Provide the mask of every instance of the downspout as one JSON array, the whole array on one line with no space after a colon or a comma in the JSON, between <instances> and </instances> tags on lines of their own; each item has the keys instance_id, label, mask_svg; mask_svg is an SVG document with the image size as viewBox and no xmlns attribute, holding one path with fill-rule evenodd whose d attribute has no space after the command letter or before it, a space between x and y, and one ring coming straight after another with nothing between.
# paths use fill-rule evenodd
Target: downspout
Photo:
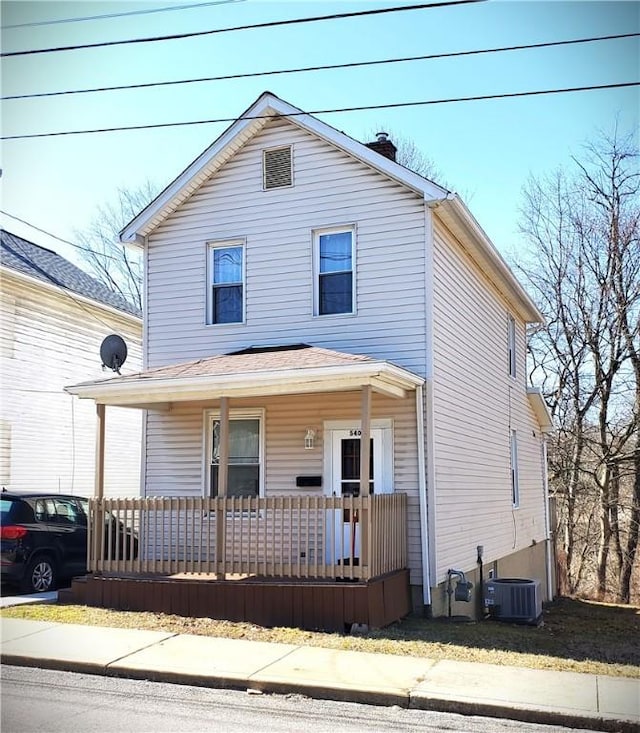
<instances>
[{"instance_id":1,"label":"downspout","mask_svg":"<svg viewBox=\"0 0 640 733\"><path fill-rule=\"evenodd\" d=\"M552 560L550 523L549 510L548 473L547 458L547 440L543 434L541 444L542 475L543 481L544 511L545 533L546 538L545 547L546 571L547 599L552 602L554 596L552 578Z\"/></svg>"},{"instance_id":2,"label":"downspout","mask_svg":"<svg viewBox=\"0 0 640 733\"><path fill-rule=\"evenodd\" d=\"M423 388L420 384L416 389L416 423L418 470L418 481L420 509L421 544L422 566L423 598L424 606L431 606L430 564L428 534L428 517L425 456L424 442L425 438L424 427Z\"/></svg>"}]
</instances>

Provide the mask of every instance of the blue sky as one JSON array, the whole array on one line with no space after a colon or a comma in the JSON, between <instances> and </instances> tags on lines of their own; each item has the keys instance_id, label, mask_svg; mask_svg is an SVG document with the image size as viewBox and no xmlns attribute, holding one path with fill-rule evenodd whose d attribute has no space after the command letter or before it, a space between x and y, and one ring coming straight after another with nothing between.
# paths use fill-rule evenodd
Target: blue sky
<instances>
[{"instance_id":1,"label":"blue sky","mask_svg":"<svg viewBox=\"0 0 640 733\"><path fill-rule=\"evenodd\" d=\"M635 2L525 2L507 0L213 35L200 38L3 59L2 73L3 95L158 81L487 48L640 31L640 4ZM3 135L229 117L236 117L266 89L305 110L322 109L637 81L640 77L640 43L637 38L544 49L198 84L2 102ZM369 140L371 131L384 127L410 138L435 162L453 188L461 192L478 220L502 252L515 253L523 246L516 227L522 187L529 175L540 176L567 164L599 130L611 131L617 119L619 129L638 132L640 119L640 86L623 89L318 115L324 121L358 139ZM89 224L97 206L112 199L118 186L136 187L148 178L162 188L225 129L225 123L190 127L4 141L2 153L2 209L67 239ZM415 2L337 2L240 0L182 10L91 21L2 29L3 51L170 34L292 18L411 4ZM2 26L160 7L161 2L21 2L2 3ZM5 227L71 258L74 251L6 218ZM184 5L197 0L171 0L163 6Z\"/></svg>"}]
</instances>

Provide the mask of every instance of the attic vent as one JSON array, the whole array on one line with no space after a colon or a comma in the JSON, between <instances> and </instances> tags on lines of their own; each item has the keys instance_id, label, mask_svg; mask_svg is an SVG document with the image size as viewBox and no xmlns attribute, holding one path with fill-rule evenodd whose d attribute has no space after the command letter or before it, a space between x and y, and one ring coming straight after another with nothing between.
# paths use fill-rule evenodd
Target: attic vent
<instances>
[{"instance_id":1,"label":"attic vent","mask_svg":"<svg viewBox=\"0 0 640 733\"><path fill-rule=\"evenodd\" d=\"M292 167L291 146L263 151L263 164L264 190L283 187L287 187L292 185Z\"/></svg>"}]
</instances>

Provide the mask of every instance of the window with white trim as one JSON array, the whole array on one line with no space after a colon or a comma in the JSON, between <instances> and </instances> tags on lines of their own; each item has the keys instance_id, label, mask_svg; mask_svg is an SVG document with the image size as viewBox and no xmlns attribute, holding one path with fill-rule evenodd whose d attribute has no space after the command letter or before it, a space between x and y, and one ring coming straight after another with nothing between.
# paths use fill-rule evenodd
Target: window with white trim
<instances>
[{"instance_id":1,"label":"window with white trim","mask_svg":"<svg viewBox=\"0 0 640 733\"><path fill-rule=\"evenodd\" d=\"M260 412L229 416L229 449L227 491L228 497L257 497L262 494L263 472L263 417ZM219 414L212 412L207 415L207 460L206 495L215 498L218 494L218 477L220 450L220 425Z\"/></svg>"},{"instance_id":2,"label":"window with white trim","mask_svg":"<svg viewBox=\"0 0 640 733\"><path fill-rule=\"evenodd\" d=\"M208 267L207 324L217 324L242 323L244 319L244 249L242 241L210 243L208 247Z\"/></svg>"},{"instance_id":3,"label":"window with white trim","mask_svg":"<svg viewBox=\"0 0 640 733\"><path fill-rule=\"evenodd\" d=\"M516 357L516 325L515 320L512 316L508 316L508 361L509 375L514 378L516 377L516 366L517 362Z\"/></svg>"},{"instance_id":4,"label":"window with white trim","mask_svg":"<svg viewBox=\"0 0 640 733\"><path fill-rule=\"evenodd\" d=\"M355 313L354 242L354 227L345 227L314 231L315 292L314 297L314 314L322 316L327 315L350 314Z\"/></svg>"},{"instance_id":5,"label":"window with white trim","mask_svg":"<svg viewBox=\"0 0 640 733\"><path fill-rule=\"evenodd\" d=\"M517 437L516 430L511 430L510 439L510 465L511 481L512 505L515 509L519 507L519 488L518 465L518 458Z\"/></svg>"}]
</instances>

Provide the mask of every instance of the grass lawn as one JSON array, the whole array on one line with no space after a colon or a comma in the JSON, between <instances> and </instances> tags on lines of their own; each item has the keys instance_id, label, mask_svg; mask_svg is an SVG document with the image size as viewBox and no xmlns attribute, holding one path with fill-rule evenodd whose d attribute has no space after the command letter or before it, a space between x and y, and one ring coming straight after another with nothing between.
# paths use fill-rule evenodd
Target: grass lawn
<instances>
[{"instance_id":1,"label":"grass lawn","mask_svg":"<svg viewBox=\"0 0 640 733\"><path fill-rule=\"evenodd\" d=\"M465 623L411 617L383 629L356 635L341 635L287 628L265 628L246 623L235 623L204 618L190 618L153 613L116 611L73 605L41 605L19 606L1 610L2 618L19 618L91 625L159 630L182 633L294 644L443 659L640 678L640 608L570 599L561 599L545 607L543 625L537 628L490 621Z\"/></svg>"}]
</instances>

